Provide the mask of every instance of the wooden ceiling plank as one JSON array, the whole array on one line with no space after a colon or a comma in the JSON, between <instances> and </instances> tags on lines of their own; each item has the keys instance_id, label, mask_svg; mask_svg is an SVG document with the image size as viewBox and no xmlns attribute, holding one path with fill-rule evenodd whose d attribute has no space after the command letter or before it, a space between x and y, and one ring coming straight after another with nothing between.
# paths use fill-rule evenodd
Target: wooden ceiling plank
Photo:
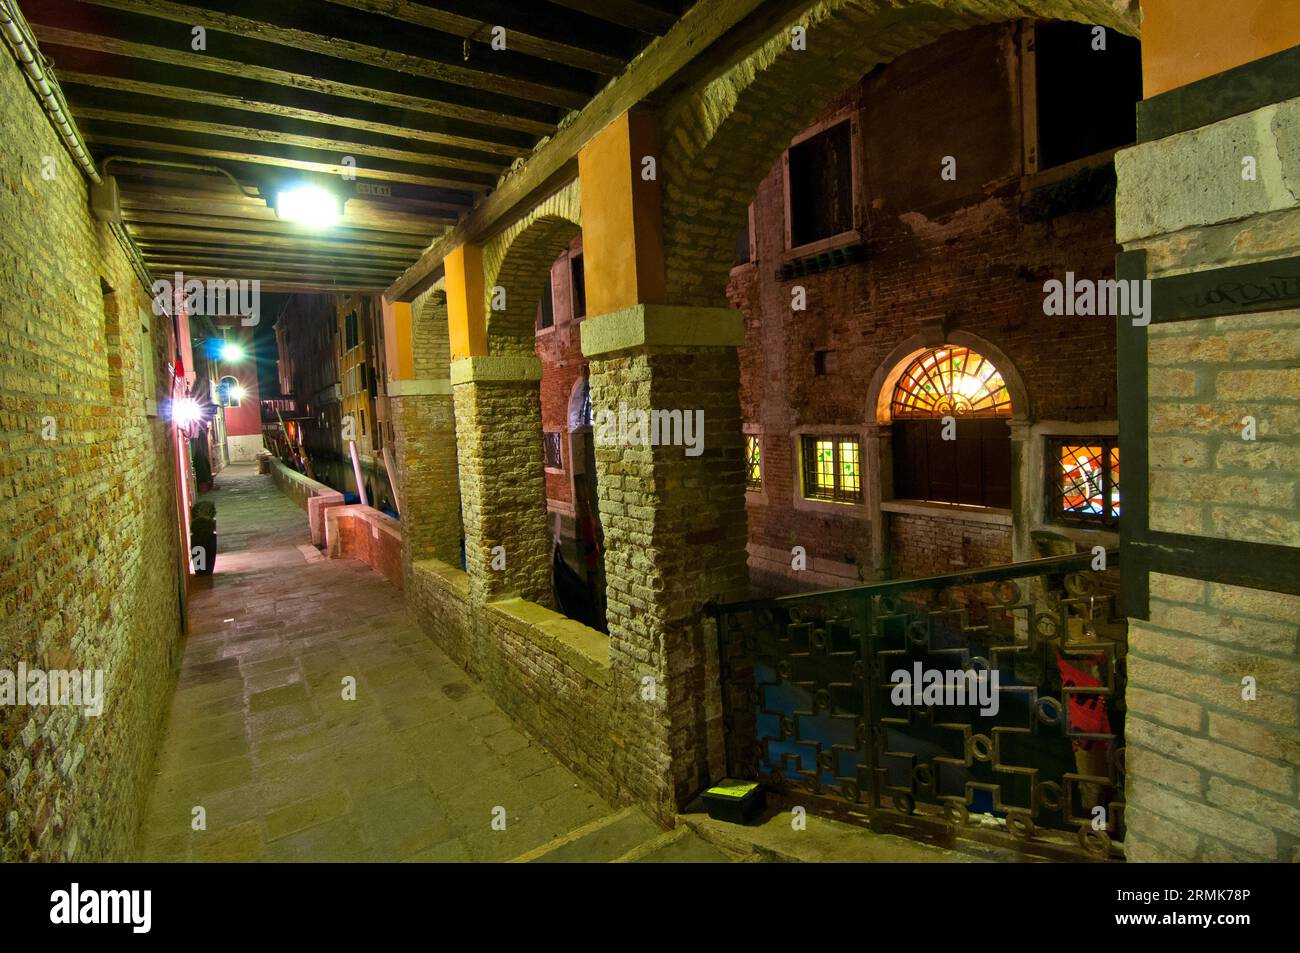
<instances>
[{"instance_id":1,"label":"wooden ceiling plank","mask_svg":"<svg viewBox=\"0 0 1300 953\"><path fill-rule=\"evenodd\" d=\"M581 108L591 97L587 91L537 79L535 70L524 71L518 57L512 57L506 67L507 55L489 50L478 62L493 64L493 70L459 65L460 51L437 58L413 55L400 50L358 42L345 36L323 34L274 22L169 0L84 0L86 3L205 29L421 77L428 77L454 84L567 109ZM267 12L287 9L287 0L279 0L278 6L266 6Z\"/></svg>"},{"instance_id":2,"label":"wooden ceiling plank","mask_svg":"<svg viewBox=\"0 0 1300 953\"><path fill-rule=\"evenodd\" d=\"M617 24L629 26L641 32L657 36L665 35L677 20L677 16L658 5L637 0L549 0L554 4Z\"/></svg>"},{"instance_id":3,"label":"wooden ceiling plank","mask_svg":"<svg viewBox=\"0 0 1300 953\"><path fill-rule=\"evenodd\" d=\"M419 237L375 230L335 228L327 232L313 231L291 223L258 221L245 219L162 212L138 212L133 210L131 215L124 215L126 222L133 226L149 225L193 229L196 236L202 231L249 236L256 235L275 236L288 240L301 239L314 241L327 240L337 243L351 242L375 246L386 246L400 254L409 253L410 249L420 250L424 244Z\"/></svg>"},{"instance_id":4,"label":"wooden ceiling plank","mask_svg":"<svg viewBox=\"0 0 1300 953\"><path fill-rule=\"evenodd\" d=\"M172 242L202 243L235 247L254 247L288 249L297 247L322 251L335 251L346 253L349 249L387 252L392 250L392 246L361 242L343 242L324 239L309 239L241 232L198 231L179 227L157 226L127 222L127 230L139 244L162 245ZM420 248L409 248L412 259L419 254Z\"/></svg>"},{"instance_id":5,"label":"wooden ceiling plank","mask_svg":"<svg viewBox=\"0 0 1300 953\"><path fill-rule=\"evenodd\" d=\"M488 186L391 169L378 168L373 165L362 167L350 167L336 162L316 162L260 153L177 144L161 141L146 141L136 138L100 134L89 128L83 128L83 137L89 143L129 150L141 150L200 158L209 163L216 161L238 162L340 176L356 174L358 179L372 180L380 182L399 182L430 187L458 189L464 191L485 191Z\"/></svg>"},{"instance_id":6,"label":"wooden ceiling plank","mask_svg":"<svg viewBox=\"0 0 1300 953\"><path fill-rule=\"evenodd\" d=\"M527 12L516 7L478 0L474 16L466 16L452 4L431 2L414 3L409 0L328 0L335 4L463 37L480 37L485 23L500 25L507 31L507 43L511 49L547 60L588 70L610 78L623 70L629 58L608 54L596 43L581 46L572 41L572 24L559 21L550 29L543 28L546 19L527 16Z\"/></svg>"},{"instance_id":7,"label":"wooden ceiling plank","mask_svg":"<svg viewBox=\"0 0 1300 953\"><path fill-rule=\"evenodd\" d=\"M718 0L693 6L665 35L653 41L627 71L607 85L576 118L542 146L495 190L483 197L456 228L440 239L384 293L389 301L409 300L405 297L428 283L449 251L467 242L481 241L505 227L534 202L576 177L577 153L590 139L625 111L631 109L664 86L699 55L762 6L763 0Z\"/></svg>"},{"instance_id":8,"label":"wooden ceiling plank","mask_svg":"<svg viewBox=\"0 0 1300 953\"><path fill-rule=\"evenodd\" d=\"M284 131L269 125L239 125L216 121L195 119L176 114L181 110L170 109L165 112L141 112L117 108L88 105L75 95L68 98L76 118L175 129L197 133L280 143L289 145L361 155L369 155L412 163L497 175L504 171L505 163L476 161L434 151L418 151L370 142L353 141L320 135L307 135ZM257 121L258 114L249 113L246 121ZM139 108L142 104L138 100L131 104Z\"/></svg>"},{"instance_id":9,"label":"wooden ceiling plank","mask_svg":"<svg viewBox=\"0 0 1300 953\"><path fill-rule=\"evenodd\" d=\"M73 113L79 121L89 120L110 123L120 126L141 126L252 142L290 146L359 157L366 156L415 165L424 165L438 171L453 174L461 170L491 176L499 171L492 167L468 169L454 161L435 155L332 139L283 133L271 129L235 126L219 123L73 105ZM467 179L455 186L472 190L490 187L486 182Z\"/></svg>"},{"instance_id":10,"label":"wooden ceiling plank","mask_svg":"<svg viewBox=\"0 0 1300 953\"><path fill-rule=\"evenodd\" d=\"M261 101L185 86L172 86L112 76L56 69L65 91L72 93L78 87L94 88L133 95L175 100L179 102L237 110L263 115L359 130L377 134L473 150L512 158L526 155L531 151L526 147L405 126L367 120L347 111L350 100L339 100L333 113L304 109L276 102ZM408 112L406 122L412 121Z\"/></svg>"},{"instance_id":11,"label":"wooden ceiling plank","mask_svg":"<svg viewBox=\"0 0 1300 953\"><path fill-rule=\"evenodd\" d=\"M246 202L226 201L212 195L178 195L164 190L151 192L121 189L121 205L129 217L152 213L182 213L234 217L266 222L276 221L275 212L259 199L248 198ZM340 225L344 227L369 229L426 238L442 227L456 223L454 217L446 216L439 218L401 211L376 212L371 206L359 206L357 199L346 202Z\"/></svg>"},{"instance_id":12,"label":"wooden ceiling plank","mask_svg":"<svg viewBox=\"0 0 1300 953\"><path fill-rule=\"evenodd\" d=\"M538 135L547 135L554 131L556 125L531 118L407 94L389 89L364 86L207 54L67 29L33 18L31 24L43 49L47 45L70 47L165 64L184 69L194 69L333 96L375 103L397 110L411 110L491 126L498 126Z\"/></svg>"}]
</instances>

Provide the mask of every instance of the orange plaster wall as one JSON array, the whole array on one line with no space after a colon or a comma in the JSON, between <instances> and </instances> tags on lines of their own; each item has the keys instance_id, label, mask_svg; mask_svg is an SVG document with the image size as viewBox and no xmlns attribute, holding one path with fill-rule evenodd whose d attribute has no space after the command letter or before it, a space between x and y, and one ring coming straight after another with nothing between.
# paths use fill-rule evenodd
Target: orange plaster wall
<instances>
[{"instance_id":1,"label":"orange plaster wall","mask_svg":"<svg viewBox=\"0 0 1300 953\"><path fill-rule=\"evenodd\" d=\"M579 173L582 204L587 313L596 317L643 302L660 302L664 292L664 270L662 252L662 219L658 181L642 179L642 160L646 155L657 156L653 118L648 114L624 113L596 136L579 152Z\"/></svg>"},{"instance_id":2,"label":"orange plaster wall","mask_svg":"<svg viewBox=\"0 0 1300 953\"><path fill-rule=\"evenodd\" d=\"M484 284L481 246L463 245L451 251L444 260L451 353L452 360L488 354L484 310Z\"/></svg>"},{"instance_id":3,"label":"orange plaster wall","mask_svg":"<svg viewBox=\"0 0 1300 953\"><path fill-rule=\"evenodd\" d=\"M1141 0L1143 17L1141 31L1145 97L1150 97L1300 44L1300 2L1296 0Z\"/></svg>"},{"instance_id":4,"label":"orange plaster wall","mask_svg":"<svg viewBox=\"0 0 1300 953\"><path fill-rule=\"evenodd\" d=\"M407 302L389 302L381 297L382 314L386 360L390 378L396 380L408 380L414 377L414 371L411 305Z\"/></svg>"}]
</instances>

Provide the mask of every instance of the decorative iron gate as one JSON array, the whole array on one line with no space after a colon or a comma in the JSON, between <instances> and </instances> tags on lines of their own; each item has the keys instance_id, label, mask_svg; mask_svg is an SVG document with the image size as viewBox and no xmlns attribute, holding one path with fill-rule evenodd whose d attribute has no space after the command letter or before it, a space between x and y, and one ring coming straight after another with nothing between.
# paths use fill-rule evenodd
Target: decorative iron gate
<instances>
[{"instance_id":1,"label":"decorative iron gate","mask_svg":"<svg viewBox=\"0 0 1300 953\"><path fill-rule=\"evenodd\" d=\"M1123 831L1123 672L1128 623L1116 613L1118 552L1111 551L1102 570L1090 554L1054 557L971 572L729 604L717 608L729 772L736 777L757 779L801 804L876 827L1013 842L1033 854L1118 858Z\"/></svg>"}]
</instances>

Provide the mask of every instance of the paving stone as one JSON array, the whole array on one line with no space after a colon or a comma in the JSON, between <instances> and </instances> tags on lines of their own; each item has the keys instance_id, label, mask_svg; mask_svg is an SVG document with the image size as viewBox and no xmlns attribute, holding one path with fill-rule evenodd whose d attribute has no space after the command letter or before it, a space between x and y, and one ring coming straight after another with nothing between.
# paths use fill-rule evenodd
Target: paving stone
<instances>
[{"instance_id":1,"label":"paving stone","mask_svg":"<svg viewBox=\"0 0 1300 953\"><path fill-rule=\"evenodd\" d=\"M191 601L192 633L186 645L182 684L173 700L154 785L136 854L152 860L383 861L463 862L511 860L613 812L612 808L524 735L479 686L424 634L407 613L400 593L370 568L348 559L305 561L297 548L309 539L305 514L249 468L230 467L219 476L222 549L209 589L198 587ZM209 830L189 830L195 804L206 807ZM492 830L492 807L507 807L507 830ZM342 678L357 678L357 699L342 700ZM576 850L574 859L607 859Z\"/></svg>"}]
</instances>

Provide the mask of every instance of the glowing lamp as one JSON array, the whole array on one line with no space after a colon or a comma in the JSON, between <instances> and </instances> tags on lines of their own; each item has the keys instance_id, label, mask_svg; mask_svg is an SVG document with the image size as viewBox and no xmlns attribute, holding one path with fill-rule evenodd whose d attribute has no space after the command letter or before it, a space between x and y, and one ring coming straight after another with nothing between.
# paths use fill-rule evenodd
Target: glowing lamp
<instances>
[{"instance_id":1,"label":"glowing lamp","mask_svg":"<svg viewBox=\"0 0 1300 953\"><path fill-rule=\"evenodd\" d=\"M303 185L290 189L277 191L274 206L275 212L280 219L315 228L327 228L336 224L342 214L342 203L338 195L322 187L311 185Z\"/></svg>"},{"instance_id":2,"label":"glowing lamp","mask_svg":"<svg viewBox=\"0 0 1300 953\"><path fill-rule=\"evenodd\" d=\"M241 361L245 357L245 353L243 349L239 344L232 342L226 342L221 345L220 354L220 360L231 363Z\"/></svg>"},{"instance_id":3,"label":"glowing lamp","mask_svg":"<svg viewBox=\"0 0 1300 953\"><path fill-rule=\"evenodd\" d=\"M171 409L171 418L177 424L183 427L187 427L201 420L202 413L198 403L193 397L183 397L173 401Z\"/></svg>"}]
</instances>

